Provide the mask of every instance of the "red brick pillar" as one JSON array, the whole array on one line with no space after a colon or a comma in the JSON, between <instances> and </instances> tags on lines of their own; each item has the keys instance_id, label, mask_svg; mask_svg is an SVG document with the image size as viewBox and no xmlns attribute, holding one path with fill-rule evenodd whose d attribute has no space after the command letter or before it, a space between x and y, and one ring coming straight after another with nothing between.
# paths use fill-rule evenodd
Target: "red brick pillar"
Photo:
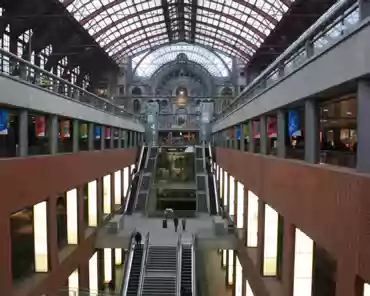
<instances>
[{"instance_id":1,"label":"red brick pillar","mask_svg":"<svg viewBox=\"0 0 370 296\"><path fill-rule=\"evenodd\" d=\"M101 177L97 179L97 216L98 226L100 226L102 224L103 220L103 178Z\"/></svg>"},{"instance_id":2,"label":"red brick pillar","mask_svg":"<svg viewBox=\"0 0 370 296\"><path fill-rule=\"evenodd\" d=\"M79 287L82 289L89 289L89 262L88 260L80 264L79 269Z\"/></svg>"},{"instance_id":3,"label":"red brick pillar","mask_svg":"<svg viewBox=\"0 0 370 296\"><path fill-rule=\"evenodd\" d=\"M85 240L85 232L87 225L86 225L84 217L85 205L84 198L85 200L84 192L84 188L85 187L81 186L77 188L76 187L77 192L78 208L78 240L79 244Z\"/></svg>"},{"instance_id":4,"label":"red brick pillar","mask_svg":"<svg viewBox=\"0 0 370 296\"><path fill-rule=\"evenodd\" d=\"M262 276L263 266L264 244L264 236L265 212L265 204L263 200L259 198L258 201L258 236L257 241L258 239L257 252L257 266L259 270L259 272Z\"/></svg>"},{"instance_id":5,"label":"red brick pillar","mask_svg":"<svg viewBox=\"0 0 370 296\"><path fill-rule=\"evenodd\" d=\"M10 291L12 290L13 283L12 278L12 268L11 243L10 220L10 215L0 214L0 227L2 238L0 245L0 262L2 262L0 270L0 286L3 292Z\"/></svg>"},{"instance_id":6,"label":"red brick pillar","mask_svg":"<svg viewBox=\"0 0 370 296\"><path fill-rule=\"evenodd\" d=\"M356 266L357 262L356 262L355 258L350 258L343 256L339 256L337 262L337 269L336 296L363 296L363 282L357 278L356 270ZM356 256L351 256L354 257Z\"/></svg>"},{"instance_id":7,"label":"red brick pillar","mask_svg":"<svg viewBox=\"0 0 370 296\"><path fill-rule=\"evenodd\" d=\"M293 296L294 269L294 265L295 243L295 228L293 224L292 224L284 218L283 242L283 253L282 272L283 294L287 296Z\"/></svg>"},{"instance_id":8,"label":"red brick pillar","mask_svg":"<svg viewBox=\"0 0 370 296\"><path fill-rule=\"evenodd\" d=\"M244 243L245 247L247 245L248 229L248 190L244 185L244 227L243 231L244 235ZM244 293L243 295L245 295Z\"/></svg>"},{"instance_id":9,"label":"red brick pillar","mask_svg":"<svg viewBox=\"0 0 370 296\"><path fill-rule=\"evenodd\" d=\"M116 212L115 207L115 200L114 202L115 198L115 172L113 172L110 174L111 184L111 211L113 215Z\"/></svg>"},{"instance_id":10,"label":"red brick pillar","mask_svg":"<svg viewBox=\"0 0 370 296\"><path fill-rule=\"evenodd\" d=\"M59 263L58 255L59 253L57 237L57 206L56 204L57 200L57 196L53 196L48 199L47 205L48 239L48 244L49 260L50 264L49 269L52 271L56 269Z\"/></svg>"}]
</instances>

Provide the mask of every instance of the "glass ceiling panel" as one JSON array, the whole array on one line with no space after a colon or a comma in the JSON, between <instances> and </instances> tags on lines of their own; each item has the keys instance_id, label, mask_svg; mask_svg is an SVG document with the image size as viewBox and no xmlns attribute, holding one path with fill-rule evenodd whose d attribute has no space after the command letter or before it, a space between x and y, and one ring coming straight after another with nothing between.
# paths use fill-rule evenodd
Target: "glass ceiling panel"
<instances>
[{"instance_id":1,"label":"glass ceiling panel","mask_svg":"<svg viewBox=\"0 0 370 296\"><path fill-rule=\"evenodd\" d=\"M136 71L136 75L143 77L151 77L159 68L167 63L175 61L179 53L184 53L189 60L201 65L212 75L218 77L228 77L232 64L232 59L226 56L217 55L209 50L197 45L192 45L185 43L176 43L178 44L164 46L148 54L149 55L142 54L134 58L132 62L134 68L137 67Z\"/></svg>"},{"instance_id":2,"label":"glass ceiling panel","mask_svg":"<svg viewBox=\"0 0 370 296\"><path fill-rule=\"evenodd\" d=\"M59 0L75 18L95 39L104 50L117 61L125 56L135 56L147 50L152 50L171 42L188 42L201 44L230 56L236 57L247 63L288 10L293 0L196 0L195 18L193 12L193 0L185 0L181 2L169 0Z\"/></svg>"}]
</instances>

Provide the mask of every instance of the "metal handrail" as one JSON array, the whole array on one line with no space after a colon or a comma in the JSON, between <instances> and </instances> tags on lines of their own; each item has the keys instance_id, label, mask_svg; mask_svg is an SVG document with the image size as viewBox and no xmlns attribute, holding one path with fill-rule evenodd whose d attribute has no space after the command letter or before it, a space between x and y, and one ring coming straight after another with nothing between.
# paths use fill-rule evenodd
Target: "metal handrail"
<instances>
[{"instance_id":1,"label":"metal handrail","mask_svg":"<svg viewBox=\"0 0 370 296\"><path fill-rule=\"evenodd\" d=\"M119 296L122 294L97 290L93 290L81 288L74 288L64 287L60 289L59 290L57 293L58 296L62 296L66 295L71 296L71 295L76 296Z\"/></svg>"},{"instance_id":2,"label":"metal handrail","mask_svg":"<svg viewBox=\"0 0 370 296\"><path fill-rule=\"evenodd\" d=\"M148 189L148 193L145 202L145 210L146 212L147 208L148 201L150 197L151 191L154 186L154 184L156 176L156 169L158 158L158 150L157 152L154 163L153 167L153 171L151 173L150 185Z\"/></svg>"},{"instance_id":3,"label":"metal handrail","mask_svg":"<svg viewBox=\"0 0 370 296\"><path fill-rule=\"evenodd\" d=\"M124 272L124 281L122 286L121 295L124 296L127 294L127 290L130 276L132 265L133 257L135 246L135 242L133 242L135 235L136 231L136 227L132 232L131 234L130 241L130 248L129 255L126 262Z\"/></svg>"},{"instance_id":4,"label":"metal handrail","mask_svg":"<svg viewBox=\"0 0 370 296\"><path fill-rule=\"evenodd\" d=\"M22 58L12 53L0 48L0 55L3 60L4 56L9 58L9 74L1 69L1 74L11 77L16 80L21 80L22 82L26 82L44 91L50 92L54 94L56 93L61 96L83 103L100 110L109 113L113 113L113 115L124 118L129 118L134 121L138 122L140 121L138 116L122 108L108 100L109 99L102 98L50 72L41 68ZM72 90L79 92L79 95L84 94L89 96L101 103L102 103L102 108L83 102L75 98L73 94L76 94L72 91L71 92L72 96L70 97L59 93L54 90L57 85L53 82L58 81L63 86L68 86ZM50 85L44 85L52 88L52 90L40 87L30 82L27 78L37 78L40 74L49 79L54 80ZM25 66L32 69L34 71L33 76L27 76L26 72L24 77L22 71L22 67L20 67L20 75L13 75L11 74L14 68L14 66L18 66L18 62L20 66ZM108 106L111 106L113 108L112 112L108 112ZM20 79L15 78L19 77Z\"/></svg>"},{"instance_id":5,"label":"metal handrail","mask_svg":"<svg viewBox=\"0 0 370 296\"><path fill-rule=\"evenodd\" d=\"M214 194L216 203L217 215L220 215L219 194L218 196L217 184L214 169L212 163L210 164L211 168L211 172L214 185ZM210 155L210 159L212 160L213 158L212 151L212 147L210 142L208 147Z\"/></svg>"},{"instance_id":6,"label":"metal handrail","mask_svg":"<svg viewBox=\"0 0 370 296\"><path fill-rule=\"evenodd\" d=\"M177 252L177 267L176 276L177 280L176 285L176 295L181 296L181 278L182 274L181 274L182 256L182 236L180 233L178 237Z\"/></svg>"},{"instance_id":7,"label":"metal handrail","mask_svg":"<svg viewBox=\"0 0 370 296\"><path fill-rule=\"evenodd\" d=\"M248 103L248 101L244 102L238 102L243 100L248 93L252 92L255 88L260 86L262 82L267 80L272 75L278 71L284 63L299 52L309 43L316 39L318 34L322 31L327 32L328 26L330 30L333 26L333 23L336 24L350 14L343 11L349 8L351 13L359 6L358 1L353 5L354 0L341 0L336 3L324 14L292 44L269 66L246 87L230 104L227 108L216 115L214 121L216 122L227 116L231 113ZM344 14L343 18L339 18L340 14Z\"/></svg>"},{"instance_id":8,"label":"metal handrail","mask_svg":"<svg viewBox=\"0 0 370 296\"><path fill-rule=\"evenodd\" d=\"M196 275L195 258L195 251L196 237L194 233L192 236L192 244L191 248L192 260L192 296L196 296L196 290L197 292L196 285Z\"/></svg>"},{"instance_id":9,"label":"metal handrail","mask_svg":"<svg viewBox=\"0 0 370 296\"><path fill-rule=\"evenodd\" d=\"M139 283L139 287L137 295L138 296L142 295L143 286L144 282L144 278L146 270L147 262L148 258L149 242L149 231L146 235L146 239L145 240L143 256L141 268L140 278Z\"/></svg>"}]
</instances>

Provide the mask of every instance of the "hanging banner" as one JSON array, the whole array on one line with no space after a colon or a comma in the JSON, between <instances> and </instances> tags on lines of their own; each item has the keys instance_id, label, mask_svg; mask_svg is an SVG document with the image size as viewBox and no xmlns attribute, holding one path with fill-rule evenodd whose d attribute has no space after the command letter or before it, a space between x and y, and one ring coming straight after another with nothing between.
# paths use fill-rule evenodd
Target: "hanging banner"
<instances>
[{"instance_id":1,"label":"hanging banner","mask_svg":"<svg viewBox=\"0 0 370 296\"><path fill-rule=\"evenodd\" d=\"M289 135L290 137L301 136L300 124L299 115L297 111L290 111L288 117L288 125Z\"/></svg>"},{"instance_id":2,"label":"hanging banner","mask_svg":"<svg viewBox=\"0 0 370 296\"><path fill-rule=\"evenodd\" d=\"M40 116L36 117L36 123L35 121L36 129L36 137L42 137L46 136L46 120L45 116Z\"/></svg>"},{"instance_id":3,"label":"hanging banner","mask_svg":"<svg viewBox=\"0 0 370 296\"><path fill-rule=\"evenodd\" d=\"M82 124L80 126L80 137L83 138L88 138L88 127L86 123Z\"/></svg>"},{"instance_id":4,"label":"hanging banner","mask_svg":"<svg viewBox=\"0 0 370 296\"><path fill-rule=\"evenodd\" d=\"M95 137L96 139L100 139L101 137L101 128L102 127L99 126L95 127Z\"/></svg>"},{"instance_id":5,"label":"hanging banner","mask_svg":"<svg viewBox=\"0 0 370 296\"><path fill-rule=\"evenodd\" d=\"M276 138L277 136L277 119L274 117L268 117L267 121L268 127L268 137L271 138Z\"/></svg>"},{"instance_id":6,"label":"hanging banner","mask_svg":"<svg viewBox=\"0 0 370 296\"><path fill-rule=\"evenodd\" d=\"M9 115L7 110L0 110L0 135L7 135L8 133L8 129Z\"/></svg>"},{"instance_id":7,"label":"hanging banner","mask_svg":"<svg viewBox=\"0 0 370 296\"><path fill-rule=\"evenodd\" d=\"M110 127L106 127L105 133L106 132L105 138L107 139L111 139L111 128Z\"/></svg>"},{"instance_id":8,"label":"hanging banner","mask_svg":"<svg viewBox=\"0 0 370 296\"><path fill-rule=\"evenodd\" d=\"M244 136L245 134L245 139L249 140L249 124L248 124L246 126L245 124Z\"/></svg>"},{"instance_id":9,"label":"hanging banner","mask_svg":"<svg viewBox=\"0 0 370 296\"><path fill-rule=\"evenodd\" d=\"M260 122L258 121L253 121L253 137L256 138L260 138Z\"/></svg>"},{"instance_id":10,"label":"hanging banner","mask_svg":"<svg viewBox=\"0 0 370 296\"><path fill-rule=\"evenodd\" d=\"M70 121L68 120L64 120L62 121L61 122L61 137L64 138L70 138L71 134L70 136Z\"/></svg>"},{"instance_id":11,"label":"hanging banner","mask_svg":"<svg viewBox=\"0 0 370 296\"><path fill-rule=\"evenodd\" d=\"M241 139L241 133L242 135L241 131L241 127L242 126L238 125L236 127L236 139L239 140Z\"/></svg>"}]
</instances>

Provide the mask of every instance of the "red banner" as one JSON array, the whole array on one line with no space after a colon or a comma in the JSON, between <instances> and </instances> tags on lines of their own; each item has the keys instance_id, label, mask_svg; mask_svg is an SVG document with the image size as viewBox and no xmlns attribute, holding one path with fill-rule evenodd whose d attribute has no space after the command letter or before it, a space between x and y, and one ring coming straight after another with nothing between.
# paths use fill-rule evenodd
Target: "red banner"
<instances>
[{"instance_id":1,"label":"red banner","mask_svg":"<svg viewBox=\"0 0 370 296\"><path fill-rule=\"evenodd\" d=\"M110 127L106 127L106 133L105 137L106 139L110 139L111 137L111 128Z\"/></svg>"},{"instance_id":2,"label":"red banner","mask_svg":"<svg viewBox=\"0 0 370 296\"><path fill-rule=\"evenodd\" d=\"M62 120L61 123L61 138L69 138L71 137L70 130L70 121L68 120Z\"/></svg>"},{"instance_id":3,"label":"red banner","mask_svg":"<svg viewBox=\"0 0 370 296\"><path fill-rule=\"evenodd\" d=\"M35 121L36 127L36 137L42 137L46 136L46 120L45 116L38 116L40 117L36 117L36 123Z\"/></svg>"},{"instance_id":4,"label":"red banner","mask_svg":"<svg viewBox=\"0 0 370 296\"><path fill-rule=\"evenodd\" d=\"M277 119L274 117L268 117L267 121L268 127L268 137L271 138L276 138L277 136Z\"/></svg>"}]
</instances>

